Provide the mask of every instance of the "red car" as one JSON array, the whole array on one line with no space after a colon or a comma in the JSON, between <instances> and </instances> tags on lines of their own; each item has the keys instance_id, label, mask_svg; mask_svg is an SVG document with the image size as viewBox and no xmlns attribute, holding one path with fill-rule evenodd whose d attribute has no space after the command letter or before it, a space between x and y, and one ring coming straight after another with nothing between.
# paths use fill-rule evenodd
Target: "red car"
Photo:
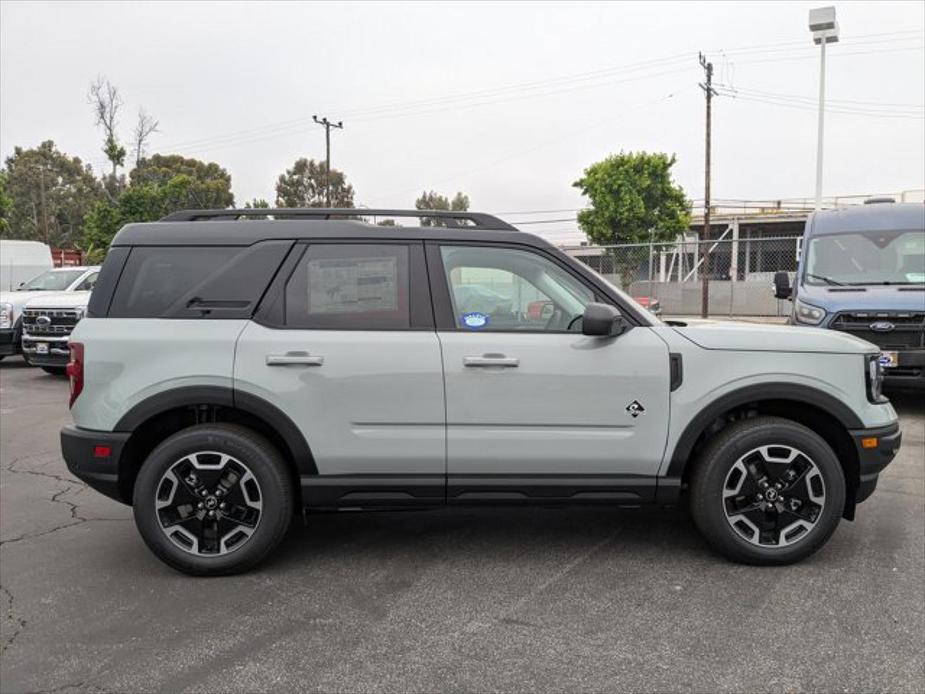
<instances>
[{"instance_id":1,"label":"red car","mask_svg":"<svg viewBox=\"0 0 925 694\"><path fill-rule=\"evenodd\" d=\"M659 300L656 298L645 296L632 297L633 299L643 307L656 316L661 316L662 310Z\"/></svg>"}]
</instances>

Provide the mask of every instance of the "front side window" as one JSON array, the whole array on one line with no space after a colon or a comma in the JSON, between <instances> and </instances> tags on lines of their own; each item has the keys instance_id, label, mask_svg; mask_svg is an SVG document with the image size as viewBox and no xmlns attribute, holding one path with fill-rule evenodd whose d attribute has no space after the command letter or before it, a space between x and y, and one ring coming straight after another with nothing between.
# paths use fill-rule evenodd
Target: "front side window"
<instances>
[{"instance_id":1,"label":"front side window","mask_svg":"<svg viewBox=\"0 0 925 694\"><path fill-rule=\"evenodd\" d=\"M549 259L529 251L497 247L461 246L441 246L441 254L449 287L455 326L462 330L495 331L540 331L557 332L580 331L580 320L586 306L596 299L592 291Z\"/></svg>"},{"instance_id":2,"label":"front side window","mask_svg":"<svg viewBox=\"0 0 925 694\"><path fill-rule=\"evenodd\" d=\"M47 271L35 277L21 285L18 289L20 291L64 291L86 271L82 270L56 270L54 271Z\"/></svg>"},{"instance_id":3,"label":"front side window","mask_svg":"<svg viewBox=\"0 0 925 694\"><path fill-rule=\"evenodd\" d=\"M406 245L380 244L318 244L309 246L290 277L285 290L285 319L287 326L308 329L338 329L359 330L410 329L409 288L409 251Z\"/></svg>"},{"instance_id":4,"label":"front side window","mask_svg":"<svg viewBox=\"0 0 925 694\"><path fill-rule=\"evenodd\" d=\"M918 230L886 231L842 233L818 236L810 240L806 261L805 280L809 284L826 285L925 284L925 232Z\"/></svg>"},{"instance_id":5,"label":"front side window","mask_svg":"<svg viewBox=\"0 0 925 694\"><path fill-rule=\"evenodd\" d=\"M81 281L74 289L76 291L91 291L95 284L99 274L98 272L93 272Z\"/></svg>"}]
</instances>

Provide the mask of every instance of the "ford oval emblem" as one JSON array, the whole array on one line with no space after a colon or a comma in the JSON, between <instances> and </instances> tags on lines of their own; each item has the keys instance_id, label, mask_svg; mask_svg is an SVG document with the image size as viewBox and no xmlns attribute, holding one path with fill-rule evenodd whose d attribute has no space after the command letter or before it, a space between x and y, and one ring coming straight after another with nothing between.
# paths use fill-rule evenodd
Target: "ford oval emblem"
<instances>
[{"instance_id":1,"label":"ford oval emblem","mask_svg":"<svg viewBox=\"0 0 925 694\"><path fill-rule=\"evenodd\" d=\"M888 321L877 321L869 325L870 329L875 332L882 333L890 332L895 329L895 325Z\"/></svg>"},{"instance_id":2,"label":"ford oval emblem","mask_svg":"<svg viewBox=\"0 0 925 694\"><path fill-rule=\"evenodd\" d=\"M41 315L36 318L36 325L44 327L50 326L51 322L51 318L46 315Z\"/></svg>"}]
</instances>

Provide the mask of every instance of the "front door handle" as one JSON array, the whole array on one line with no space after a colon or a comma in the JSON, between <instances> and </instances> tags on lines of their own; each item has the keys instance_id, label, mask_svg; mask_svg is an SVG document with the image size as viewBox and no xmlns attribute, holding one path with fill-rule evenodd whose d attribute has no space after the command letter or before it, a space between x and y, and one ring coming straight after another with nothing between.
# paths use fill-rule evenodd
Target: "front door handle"
<instances>
[{"instance_id":1,"label":"front door handle","mask_svg":"<svg viewBox=\"0 0 925 694\"><path fill-rule=\"evenodd\" d=\"M266 365L271 366L299 365L310 366L322 366L324 359L322 356L314 356L304 352L288 352L283 355L266 355Z\"/></svg>"},{"instance_id":2,"label":"front door handle","mask_svg":"<svg viewBox=\"0 0 925 694\"><path fill-rule=\"evenodd\" d=\"M464 366L469 367L506 367L510 368L519 366L519 359L514 357L507 357L502 354L486 354L479 356L466 356L463 360Z\"/></svg>"}]
</instances>

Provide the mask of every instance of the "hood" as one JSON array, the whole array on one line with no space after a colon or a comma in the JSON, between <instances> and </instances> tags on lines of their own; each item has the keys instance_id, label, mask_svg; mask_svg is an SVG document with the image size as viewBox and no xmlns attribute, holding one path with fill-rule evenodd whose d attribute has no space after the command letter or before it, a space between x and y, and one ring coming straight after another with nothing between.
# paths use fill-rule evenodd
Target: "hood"
<instances>
[{"instance_id":1,"label":"hood","mask_svg":"<svg viewBox=\"0 0 925 694\"><path fill-rule=\"evenodd\" d=\"M46 291L4 291L0 293L0 303L10 303L13 307L14 315L18 315L24 304L31 299L50 293Z\"/></svg>"},{"instance_id":2,"label":"hood","mask_svg":"<svg viewBox=\"0 0 925 694\"><path fill-rule=\"evenodd\" d=\"M30 308L63 308L86 307L89 301L91 291L71 291L69 292L37 292L37 296L28 301L25 307Z\"/></svg>"},{"instance_id":3,"label":"hood","mask_svg":"<svg viewBox=\"0 0 925 694\"><path fill-rule=\"evenodd\" d=\"M874 345L851 335L836 331L814 328L791 326L716 322L705 322L673 329L702 348L714 350L769 351L817 353L870 353L880 351Z\"/></svg>"},{"instance_id":4,"label":"hood","mask_svg":"<svg viewBox=\"0 0 925 694\"><path fill-rule=\"evenodd\" d=\"M833 287L803 284L799 288L797 296L800 300L823 309L832 314L841 311L925 311L925 285L889 286L874 285L870 286Z\"/></svg>"}]
</instances>

